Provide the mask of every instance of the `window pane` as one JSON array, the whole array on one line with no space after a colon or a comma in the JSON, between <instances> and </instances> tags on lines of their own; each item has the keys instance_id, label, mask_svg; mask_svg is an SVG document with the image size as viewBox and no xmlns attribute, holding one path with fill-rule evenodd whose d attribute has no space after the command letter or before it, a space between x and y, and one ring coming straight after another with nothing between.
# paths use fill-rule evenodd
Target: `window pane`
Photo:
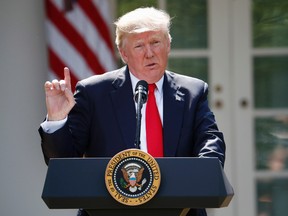
<instances>
[{"instance_id":1,"label":"window pane","mask_svg":"<svg viewBox=\"0 0 288 216\"><path fill-rule=\"evenodd\" d=\"M257 190L258 210L258 214L256 215L263 216L282 216L287 215L288 209L287 201L288 193L288 179L282 178L283 179L279 178L280 179L266 179L258 180L257 185Z\"/></svg>"},{"instance_id":2,"label":"window pane","mask_svg":"<svg viewBox=\"0 0 288 216\"><path fill-rule=\"evenodd\" d=\"M152 7L152 6L156 8L158 6L157 1L153 0L136 0L138 1L132 0L118 0L117 3L117 18L128 12L133 10L139 7Z\"/></svg>"},{"instance_id":3,"label":"window pane","mask_svg":"<svg viewBox=\"0 0 288 216\"><path fill-rule=\"evenodd\" d=\"M266 170L276 171L287 170L288 168L288 116L278 116L273 118L256 118L255 123L255 128L256 158L255 156L256 162L256 168L259 170L267 169Z\"/></svg>"},{"instance_id":4,"label":"window pane","mask_svg":"<svg viewBox=\"0 0 288 216\"><path fill-rule=\"evenodd\" d=\"M288 0L253 0L253 41L254 47L275 47L288 46Z\"/></svg>"},{"instance_id":5,"label":"window pane","mask_svg":"<svg viewBox=\"0 0 288 216\"><path fill-rule=\"evenodd\" d=\"M207 48L207 34L208 29L207 24L207 0L181 0L181 4L179 0L167 0L167 11L173 19L172 20L171 34L172 38L172 48L178 48L176 49L185 48Z\"/></svg>"},{"instance_id":6,"label":"window pane","mask_svg":"<svg viewBox=\"0 0 288 216\"><path fill-rule=\"evenodd\" d=\"M181 59L170 58L169 62L168 69L169 70L186 75L198 78L203 80L206 82L208 82L208 59L206 58L179 58Z\"/></svg>"},{"instance_id":7,"label":"window pane","mask_svg":"<svg viewBox=\"0 0 288 216\"><path fill-rule=\"evenodd\" d=\"M288 63L287 65L288 56L280 57L258 57L254 58L254 103L256 108L288 108L288 99L287 95L288 89Z\"/></svg>"}]
</instances>

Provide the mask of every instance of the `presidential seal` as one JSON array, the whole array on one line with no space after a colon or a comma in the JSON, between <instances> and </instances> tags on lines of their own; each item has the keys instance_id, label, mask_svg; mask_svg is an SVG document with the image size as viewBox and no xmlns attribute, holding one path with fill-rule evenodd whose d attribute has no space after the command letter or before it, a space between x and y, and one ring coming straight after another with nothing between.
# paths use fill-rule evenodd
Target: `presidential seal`
<instances>
[{"instance_id":1,"label":"presidential seal","mask_svg":"<svg viewBox=\"0 0 288 216\"><path fill-rule=\"evenodd\" d=\"M140 205L145 203L152 199L159 189L161 178L160 170L157 161L149 154L138 149L127 149L116 154L109 162L106 168L105 177L105 181L107 189L113 198L117 201L125 205L134 206Z\"/></svg>"}]
</instances>

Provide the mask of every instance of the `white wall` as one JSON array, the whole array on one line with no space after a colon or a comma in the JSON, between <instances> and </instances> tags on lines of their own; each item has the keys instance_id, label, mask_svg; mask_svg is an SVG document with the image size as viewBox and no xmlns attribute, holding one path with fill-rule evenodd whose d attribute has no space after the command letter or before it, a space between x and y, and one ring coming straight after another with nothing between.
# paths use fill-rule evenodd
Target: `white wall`
<instances>
[{"instance_id":1,"label":"white wall","mask_svg":"<svg viewBox=\"0 0 288 216\"><path fill-rule=\"evenodd\" d=\"M42 190L47 168L43 160L38 132L39 123L43 120L45 113L43 85L46 79L47 73L47 69L44 24L44 1L38 0L1 0L0 3L0 215L6 216L27 215L39 215L43 216L48 215L54 216L76 215L76 210L49 210L41 198Z\"/></svg>"}]
</instances>

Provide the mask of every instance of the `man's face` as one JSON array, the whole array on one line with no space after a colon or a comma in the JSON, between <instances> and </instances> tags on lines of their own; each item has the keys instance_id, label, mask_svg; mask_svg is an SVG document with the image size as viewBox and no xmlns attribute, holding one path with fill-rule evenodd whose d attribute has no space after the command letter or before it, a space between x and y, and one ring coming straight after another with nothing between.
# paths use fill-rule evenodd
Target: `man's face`
<instances>
[{"instance_id":1,"label":"man's face","mask_svg":"<svg viewBox=\"0 0 288 216\"><path fill-rule=\"evenodd\" d=\"M163 75L167 65L168 57L170 50L170 42L167 36L165 36L163 32L159 31L149 31L147 32L131 34L126 35L123 42L123 47L119 50L122 57L127 64L131 73L136 77L141 80L145 80L149 83L154 83L158 81Z\"/></svg>"}]
</instances>

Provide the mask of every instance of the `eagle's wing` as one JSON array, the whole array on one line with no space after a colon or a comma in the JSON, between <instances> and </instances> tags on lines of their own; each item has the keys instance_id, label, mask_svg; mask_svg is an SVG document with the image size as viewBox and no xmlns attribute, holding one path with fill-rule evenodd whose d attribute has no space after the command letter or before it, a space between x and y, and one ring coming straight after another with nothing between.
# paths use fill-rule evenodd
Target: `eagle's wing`
<instances>
[{"instance_id":1,"label":"eagle's wing","mask_svg":"<svg viewBox=\"0 0 288 216\"><path fill-rule=\"evenodd\" d=\"M127 172L123 167L121 170L124 178L127 183L129 182L129 177Z\"/></svg>"},{"instance_id":2,"label":"eagle's wing","mask_svg":"<svg viewBox=\"0 0 288 216\"><path fill-rule=\"evenodd\" d=\"M144 169L145 168L141 167L138 172L136 179L136 182L139 182L142 178L143 173Z\"/></svg>"}]
</instances>

